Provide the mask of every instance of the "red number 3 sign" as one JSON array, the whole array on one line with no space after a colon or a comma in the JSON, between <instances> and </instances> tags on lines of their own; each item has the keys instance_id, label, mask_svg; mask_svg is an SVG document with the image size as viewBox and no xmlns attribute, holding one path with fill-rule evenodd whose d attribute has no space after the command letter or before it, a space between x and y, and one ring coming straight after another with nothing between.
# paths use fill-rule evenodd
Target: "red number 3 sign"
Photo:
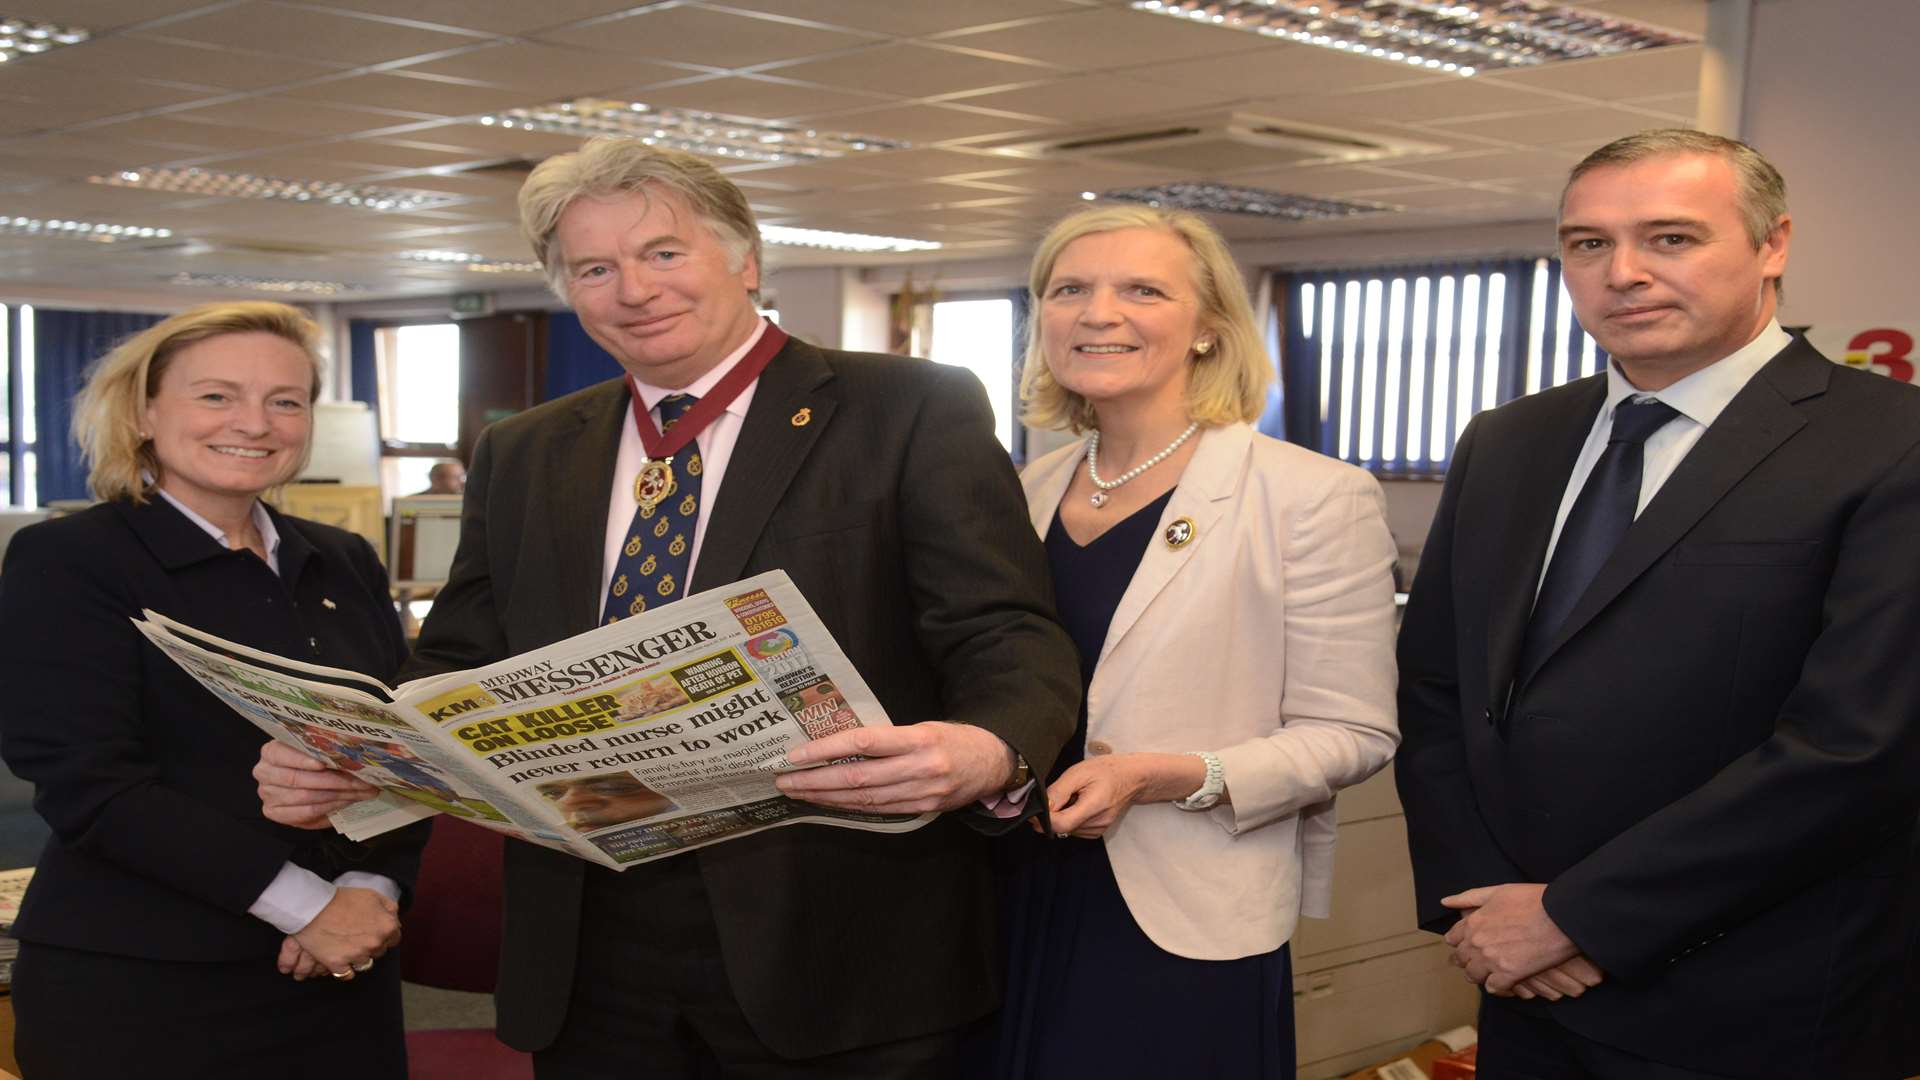
<instances>
[{"instance_id":1,"label":"red number 3 sign","mask_svg":"<svg viewBox=\"0 0 1920 1080\"><path fill-rule=\"evenodd\" d=\"M1910 357L1914 344L1914 338L1905 331L1889 328L1866 330L1855 335L1847 342L1844 360L1848 365L1865 367L1869 370L1878 370L1897 381L1913 383L1915 372L1914 362Z\"/></svg>"}]
</instances>

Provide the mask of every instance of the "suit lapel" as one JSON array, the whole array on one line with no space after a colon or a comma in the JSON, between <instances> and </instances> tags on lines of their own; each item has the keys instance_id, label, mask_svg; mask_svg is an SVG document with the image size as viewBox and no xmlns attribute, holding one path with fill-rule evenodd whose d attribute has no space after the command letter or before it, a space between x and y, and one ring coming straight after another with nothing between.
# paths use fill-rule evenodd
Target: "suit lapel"
<instances>
[{"instance_id":1,"label":"suit lapel","mask_svg":"<svg viewBox=\"0 0 1920 1080\"><path fill-rule=\"evenodd\" d=\"M1489 540L1495 547L1492 558L1485 566L1494 585L1489 607L1488 688L1497 709L1504 711L1505 692L1513 684L1549 541L1568 479L1606 396L1606 379L1600 376L1568 398L1564 407L1541 416L1537 430L1522 434L1517 448L1497 448L1515 459L1517 477L1505 504L1509 516L1505 527L1489 530Z\"/></svg>"},{"instance_id":2,"label":"suit lapel","mask_svg":"<svg viewBox=\"0 0 1920 1080\"><path fill-rule=\"evenodd\" d=\"M791 338L760 376L727 469L705 533L691 588L700 591L739 579L773 511L811 449L831 421L837 400L822 389L834 374L820 350ZM808 410L805 422L795 422L803 409Z\"/></svg>"},{"instance_id":3,"label":"suit lapel","mask_svg":"<svg viewBox=\"0 0 1920 1080\"><path fill-rule=\"evenodd\" d=\"M1216 538L1218 524L1245 473L1253 435L1251 426L1243 423L1206 429L1164 512L1163 517L1115 611L1099 658L1103 664L1158 596L1188 563L1204 549L1230 543L1228 539ZM1177 548L1166 542L1162 529L1184 517L1193 523L1193 539Z\"/></svg>"},{"instance_id":4,"label":"suit lapel","mask_svg":"<svg viewBox=\"0 0 1920 1080\"><path fill-rule=\"evenodd\" d=\"M1030 519L1038 536L1044 541L1049 533L1060 503L1085 453L1084 438L1071 454L1064 456L1045 471L1036 469L1031 475L1022 479L1027 491Z\"/></svg>"},{"instance_id":5,"label":"suit lapel","mask_svg":"<svg viewBox=\"0 0 1920 1080\"><path fill-rule=\"evenodd\" d=\"M557 604L565 624L563 637L597 625L604 597L599 595L605 558L605 529L623 425L630 422L629 394L624 381L613 381L584 393L574 411L574 427L559 434L558 460L569 463L575 481L554 483L548 489L553 506L549 524L559 596Z\"/></svg>"},{"instance_id":6,"label":"suit lapel","mask_svg":"<svg viewBox=\"0 0 1920 1080\"><path fill-rule=\"evenodd\" d=\"M1794 344L1770 361L1736 396L1702 436L1650 502L1569 615L1545 654L1549 657L1653 565L1751 471L1806 424L1794 403L1825 391L1832 364L1797 338Z\"/></svg>"}]
</instances>

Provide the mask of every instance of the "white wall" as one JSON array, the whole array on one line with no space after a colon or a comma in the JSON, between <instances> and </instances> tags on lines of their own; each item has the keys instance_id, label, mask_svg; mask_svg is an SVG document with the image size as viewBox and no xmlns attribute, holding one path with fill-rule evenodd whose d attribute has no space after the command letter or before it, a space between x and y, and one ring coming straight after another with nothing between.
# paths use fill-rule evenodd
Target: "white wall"
<instances>
[{"instance_id":1,"label":"white wall","mask_svg":"<svg viewBox=\"0 0 1920 1080\"><path fill-rule=\"evenodd\" d=\"M1910 0L1758 0L1753 8L1741 134L1779 167L1787 180L1794 224L1782 321L1792 324L1848 321L1911 323L1920 318L1920 218L1913 201L1920 175L1920 69L1912 52L1920 37L1920 4Z\"/></svg>"}]
</instances>

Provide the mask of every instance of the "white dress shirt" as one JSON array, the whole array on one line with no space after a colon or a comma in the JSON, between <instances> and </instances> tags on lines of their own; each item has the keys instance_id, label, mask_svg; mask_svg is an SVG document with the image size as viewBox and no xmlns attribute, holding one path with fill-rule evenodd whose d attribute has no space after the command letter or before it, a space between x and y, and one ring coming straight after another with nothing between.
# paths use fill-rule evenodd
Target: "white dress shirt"
<instances>
[{"instance_id":1,"label":"white dress shirt","mask_svg":"<svg viewBox=\"0 0 1920 1080\"><path fill-rule=\"evenodd\" d=\"M1763 366L1793 341L1776 320L1771 320L1754 340L1724 359L1691 374L1658 392L1644 392L1632 385L1612 361L1607 368L1608 392L1577 459L1560 503L1541 576L1542 582L1572 507L1608 443L1614 410L1625 399L1662 401L1680 413L1645 440L1639 500L1635 510L1636 519L1711 424Z\"/></svg>"},{"instance_id":2,"label":"white dress shirt","mask_svg":"<svg viewBox=\"0 0 1920 1080\"><path fill-rule=\"evenodd\" d=\"M686 578L691 583L709 520L709 508L715 504L732 452L758 384L757 376L694 439L702 460L701 489ZM630 414L623 423L610 496L603 556L603 571L595 612L603 607L639 504L633 487L647 453ZM768 325L763 318L748 339L705 375L679 390L657 387L635 380L642 402L658 425L658 401L677 392L703 398L744 359L765 333ZM684 475L684 468L676 468L676 475Z\"/></svg>"},{"instance_id":3,"label":"white dress shirt","mask_svg":"<svg viewBox=\"0 0 1920 1080\"><path fill-rule=\"evenodd\" d=\"M330 883L307 869L289 862L284 864L274 879L248 909L248 913L267 922L285 934L293 934L305 928L332 900L338 887L370 888L398 903L399 889L396 883L383 875L357 871L345 872ZM263 505L256 499L252 509L252 522L260 536L268 567L277 577L280 572L278 555L281 539ZM163 489L156 489L159 494L224 548L234 548L227 533Z\"/></svg>"}]
</instances>

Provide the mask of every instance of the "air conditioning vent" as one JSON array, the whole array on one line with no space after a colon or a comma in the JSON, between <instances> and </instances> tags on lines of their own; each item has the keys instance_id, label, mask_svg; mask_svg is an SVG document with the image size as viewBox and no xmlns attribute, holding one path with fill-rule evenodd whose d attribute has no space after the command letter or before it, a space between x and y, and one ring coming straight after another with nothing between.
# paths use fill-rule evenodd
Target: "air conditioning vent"
<instances>
[{"instance_id":1,"label":"air conditioning vent","mask_svg":"<svg viewBox=\"0 0 1920 1080\"><path fill-rule=\"evenodd\" d=\"M1220 112L1158 123L1151 128L1113 128L1077 133L1073 137L1001 147L1039 157L1080 158L1187 173L1224 174L1238 171L1333 163L1375 162L1415 154L1428 154L1447 150L1446 146L1396 137L1350 131L1241 112Z\"/></svg>"}]
</instances>

